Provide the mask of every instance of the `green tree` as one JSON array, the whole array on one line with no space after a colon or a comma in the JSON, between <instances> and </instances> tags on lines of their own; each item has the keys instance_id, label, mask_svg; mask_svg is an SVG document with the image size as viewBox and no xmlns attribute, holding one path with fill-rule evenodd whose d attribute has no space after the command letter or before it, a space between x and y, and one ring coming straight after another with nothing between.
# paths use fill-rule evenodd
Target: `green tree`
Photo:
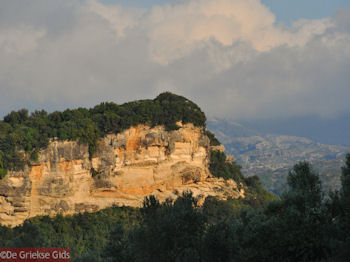
<instances>
[{"instance_id":1,"label":"green tree","mask_svg":"<svg viewBox=\"0 0 350 262\"><path fill-rule=\"evenodd\" d=\"M290 188L280 198L269 203L263 211L251 210L241 212L240 221L236 230L239 234L239 249L238 261L327 261L331 256L331 248L329 242L329 234L331 227L332 219L323 207L323 198L321 192L321 185L317 173L314 172L309 164L304 161L295 165L293 169L289 172L287 180Z\"/></svg>"},{"instance_id":2,"label":"green tree","mask_svg":"<svg viewBox=\"0 0 350 262\"><path fill-rule=\"evenodd\" d=\"M347 154L345 160L345 165L342 169L341 181L342 187L342 198L344 202L345 200L347 204L350 204L350 154ZM350 209L350 205L346 205L349 207Z\"/></svg>"},{"instance_id":3,"label":"green tree","mask_svg":"<svg viewBox=\"0 0 350 262\"><path fill-rule=\"evenodd\" d=\"M12 125L12 126L18 124L16 125L21 124L28 120L28 110L26 109L22 109L18 111L13 111L9 114L4 117L4 121Z\"/></svg>"},{"instance_id":4,"label":"green tree","mask_svg":"<svg viewBox=\"0 0 350 262\"><path fill-rule=\"evenodd\" d=\"M342 186L340 192L333 194L332 203L332 210L335 215L334 222L335 220L335 229L336 231L334 235L334 252L336 261L348 261L350 254L350 191L350 154L347 154L345 160L345 165L342 169L341 182Z\"/></svg>"},{"instance_id":5,"label":"green tree","mask_svg":"<svg viewBox=\"0 0 350 262\"><path fill-rule=\"evenodd\" d=\"M127 234L127 232L123 226L124 225L117 224L113 230L111 232L109 239L109 241L103 253L103 258L106 260L113 262L130 262L134 261L134 254L129 241Z\"/></svg>"},{"instance_id":6,"label":"green tree","mask_svg":"<svg viewBox=\"0 0 350 262\"><path fill-rule=\"evenodd\" d=\"M231 179L235 180L238 184L238 186L240 186L240 182L243 182L244 178L242 174L241 173L241 166L237 165L234 161L230 163L226 161L226 155L224 152L211 150L210 153L210 162L209 169L211 173L212 174L216 177L221 177L225 179Z\"/></svg>"},{"instance_id":7,"label":"green tree","mask_svg":"<svg viewBox=\"0 0 350 262\"><path fill-rule=\"evenodd\" d=\"M4 156L3 158L4 153L1 150L0 152L0 180L5 177L6 173L7 175L7 170L5 168L3 160Z\"/></svg>"},{"instance_id":8,"label":"green tree","mask_svg":"<svg viewBox=\"0 0 350 262\"><path fill-rule=\"evenodd\" d=\"M210 226L204 235L203 244L203 252L202 261L213 262L222 262L237 261L241 261L239 253L241 248L239 236L241 234L237 230L238 228L235 221L231 222L222 222Z\"/></svg>"},{"instance_id":9,"label":"green tree","mask_svg":"<svg viewBox=\"0 0 350 262\"><path fill-rule=\"evenodd\" d=\"M143 221L139 229L135 232L134 241L134 249L136 252L136 261L165 261L169 262L174 261L201 261L201 237L205 227L205 218L201 213L196 201L191 192L185 193L174 202L168 200L164 203L160 205L157 201L152 200L145 204Z\"/></svg>"},{"instance_id":10,"label":"green tree","mask_svg":"<svg viewBox=\"0 0 350 262\"><path fill-rule=\"evenodd\" d=\"M285 243L279 250L278 256L289 258L289 261L317 261L329 259L330 253L329 238L328 234L331 223L331 216L323 209L323 198L321 184L318 174L314 171L309 163L305 162L300 162L295 165L288 175L287 180L290 190L281 195L281 202L272 202L265 213L276 220L271 224L279 230L273 230L276 234L275 239L280 238L281 243Z\"/></svg>"},{"instance_id":11,"label":"green tree","mask_svg":"<svg viewBox=\"0 0 350 262\"><path fill-rule=\"evenodd\" d=\"M221 144L217 138L216 138L215 134L208 130L206 130L205 134L207 135L210 140L210 145L213 146L217 146L221 145Z\"/></svg>"},{"instance_id":12,"label":"green tree","mask_svg":"<svg viewBox=\"0 0 350 262\"><path fill-rule=\"evenodd\" d=\"M297 163L289 173L287 179L288 186L291 188L291 192L293 193L295 192L302 195L304 199L306 204L313 206L317 206L321 204L322 196L321 186L321 182L318 175L312 168L310 164L306 162Z\"/></svg>"}]
</instances>

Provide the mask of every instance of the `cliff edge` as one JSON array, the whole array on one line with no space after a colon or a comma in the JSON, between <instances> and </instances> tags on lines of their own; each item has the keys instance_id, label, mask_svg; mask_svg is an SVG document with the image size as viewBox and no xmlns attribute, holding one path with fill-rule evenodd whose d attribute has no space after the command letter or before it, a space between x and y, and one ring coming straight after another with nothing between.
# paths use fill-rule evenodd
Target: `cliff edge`
<instances>
[{"instance_id":1,"label":"cliff edge","mask_svg":"<svg viewBox=\"0 0 350 262\"><path fill-rule=\"evenodd\" d=\"M203 199L208 196L216 196L221 199L244 197L244 190L233 180L226 180L214 177L209 173L210 144L209 139L205 134L203 127L197 127L189 123L181 126L178 130L166 131L163 125L152 127L141 124L129 128L118 134L109 134L98 140L96 153L90 158L88 145L73 141L61 141L52 139L47 147L39 152L37 160L33 161L21 171L9 171L5 178L0 181L0 224L14 226L21 224L25 219L40 215L71 214L87 211L92 212L114 205L140 207L145 196L152 194L162 201L168 198L175 198L186 190L191 190L195 195Z\"/></svg>"}]
</instances>

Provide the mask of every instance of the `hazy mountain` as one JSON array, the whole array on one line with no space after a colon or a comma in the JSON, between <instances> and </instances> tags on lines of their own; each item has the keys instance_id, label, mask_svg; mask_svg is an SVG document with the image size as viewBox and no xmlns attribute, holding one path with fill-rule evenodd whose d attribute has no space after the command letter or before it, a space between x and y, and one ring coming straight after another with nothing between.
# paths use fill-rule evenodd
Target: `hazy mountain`
<instances>
[{"instance_id":1,"label":"hazy mountain","mask_svg":"<svg viewBox=\"0 0 350 262\"><path fill-rule=\"evenodd\" d=\"M219 140L225 145L227 153L234 155L236 162L242 166L243 173L248 176L253 175L258 175L261 179L265 187L272 192L279 193L284 190L286 176L289 170L299 161L307 161L311 163L315 170L319 172L325 190L332 188L338 188L340 184L341 167L344 163L345 154L350 151L350 146L332 145L322 144L306 138L301 137L272 134L268 134L251 129L235 122L215 118L207 121L207 125L208 129L214 132Z\"/></svg>"},{"instance_id":2,"label":"hazy mountain","mask_svg":"<svg viewBox=\"0 0 350 262\"><path fill-rule=\"evenodd\" d=\"M327 118L313 115L277 118L270 119L240 120L238 122L248 128L268 133L281 134L302 137L306 137L312 140L325 144L337 144L350 146L350 113L344 113L339 115Z\"/></svg>"},{"instance_id":3,"label":"hazy mountain","mask_svg":"<svg viewBox=\"0 0 350 262\"><path fill-rule=\"evenodd\" d=\"M231 142L233 138L240 137L246 137L257 136L261 134L263 134L262 133L252 129L246 127L240 124L235 122L217 118L213 118L207 121L207 126L209 130L215 131L216 137L220 138L220 142L225 143L223 144Z\"/></svg>"}]
</instances>

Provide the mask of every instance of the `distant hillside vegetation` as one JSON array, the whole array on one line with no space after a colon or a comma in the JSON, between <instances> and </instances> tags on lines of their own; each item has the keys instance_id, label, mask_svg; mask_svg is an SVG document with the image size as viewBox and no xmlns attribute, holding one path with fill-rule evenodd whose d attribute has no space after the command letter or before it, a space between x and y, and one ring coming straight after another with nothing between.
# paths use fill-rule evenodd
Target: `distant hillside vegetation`
<instances>
[{"instance_id":1,"label":"distant hillside vegetation","mask_svg":"<svg viewBox=\"0 0 350 262\"><path fill-rule=\"evenodd\" d=\"M227 153L234 155L237 163L242 166L242 173L246 176L256 175L260 177L264 187L272 193L279 195L286 189L287 182L286 178L289 170L291 170L294 164L300 161L308 161L315 169L320 174L320 178L323 184L323 189L327 192L331 189L339 189L341 184L340 178L341 168L344 164L344 159L347 152L350 152L350 147L348 146L321 144L306 138L273 134L267 134L256 131L234 122L216 118L211 120L207 121L207 128L212 131L225 146Z\"/></svg>"},{"instance_id":2,"label":"distant hillside vegetation","mask_svg":"<svg viewBox=\"0 0 350 262\"><path fill-rule=\"evenodd\" d=\"M31 160L37 159L39 150L47 147L50 138L57 138L60 140L75 140L89 145L89 152L91 157L97 148L97 140L107 134L112 133L118 133L133 126L140 124L147 124L151 126L164 125L167 130L174 130L179 128L176 124L179 120L183 123L192 123L196 126L205 126L206 116L197 105L184 97L173 94L169 92L166 92L161 94L153 100L141 100L118 105L112 102L104 102L90 109L83 108L73 109L68 109L62 112L56 111L49 114L43 110L34 112L29 115L28 110L24 109L17 111L13 111L5 117L0 123L0 179L5 176L8 170L21 170Z\"/></svg>"}]
</instances>

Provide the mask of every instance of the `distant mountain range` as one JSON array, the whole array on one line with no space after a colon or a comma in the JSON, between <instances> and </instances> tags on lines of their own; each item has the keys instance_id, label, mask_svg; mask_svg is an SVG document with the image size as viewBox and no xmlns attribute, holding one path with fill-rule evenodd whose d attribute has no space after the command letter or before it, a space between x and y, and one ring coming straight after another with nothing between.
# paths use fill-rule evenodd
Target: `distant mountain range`
<instances>
[{"instance_id":1,"label":"distant mountain range","mask_svg":"<svg viewBox=\"0 0 350 262\"><path fill-rule=\"evenodd\" d=\"M246 176L257 175L261 178L263 185L270 191L276 194L280 194L285 189L286 183L286 176L295 163L302 161L307 161L311 163L314 168L319 174L325 191L339 188L340 184L340 180L341 168L344 164L344 160L346 153L350 152L350 146L332 145L321 144L306 138L276 134L269 134L260 132L246 127L235 122L215 118L207 121L207 128L213 132L221 142L225 145L227 153L235 156L235 161L242 166L242 171Z\"/></svg>"}]
</instances>

